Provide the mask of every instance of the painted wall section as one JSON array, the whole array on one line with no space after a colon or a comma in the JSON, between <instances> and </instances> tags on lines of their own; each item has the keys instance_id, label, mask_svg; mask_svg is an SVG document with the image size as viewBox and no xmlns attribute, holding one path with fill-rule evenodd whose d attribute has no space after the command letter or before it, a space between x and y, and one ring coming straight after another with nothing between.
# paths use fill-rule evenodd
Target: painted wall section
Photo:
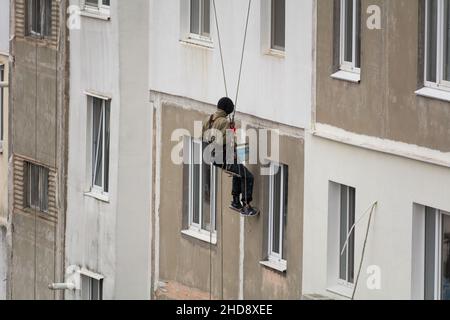
<instances>
[{"instance_id":1,"label":"painted wall section","mask_svg":"<svg viewBox=\"0 0 450 320\"><path fill-rule=\"evenodd\" d=\"M67 250L66 265L77 265L104 276L103 287L103 299L146 299L150 297L150 260L149 242L151 194L151 131L152 115L148 100L148 4L146 0L130 1L111 1L110 20L81 16L81 30L73 30L70 35L71 71L70 78L71 86L69 150L68 193ZM110 97L111 118L109 194L105 202L89 195L91 187L90 160L87 155L91 144L87 134L90 124L88 115L91 111L86 91L92 91ZM66 293L68 299L80 299L80 291L75 294ZM80 1L72 0L71 4L80 5Z\"/></svg>"},{"instance_id":2,"label":"painted wall section","mask_svg":"<svg viewBox=\"0 0 450 320\"><path fill-rule=\"evenodd\" d=\"M311 100L311 81L312 23L313 1L286 0L286 51L284 55L274 55L269 53L266 46L270 21L268 14L270 0L253 1L251 13L239 101L239 111L273 121L297 127L304 128L308 123ZM203 47L185 42L186 34L181 22L188 19L189 0L157 1L152 1L151 26L151 42L157 50L152 52L150 66L150 86L152 90L185 97L215 105L220 97L225 95L214 16L211 17L212 48ZM240 0L216 1L229 93L230 97L235 98L248 2Z\"/></svg>"},{"instance_id":3,"label":"painted wall section","mask_svg":"<svg viewBox=\"0 0 450 320\"><path fill-rule=\"evenodd\" d=\"M9 6L9 0L0 0L0 54L2 53L4 54L9 52L9 29L10 31L9 24L10 19L9 17L10 13Z\"/></svg>"}]
</instances>

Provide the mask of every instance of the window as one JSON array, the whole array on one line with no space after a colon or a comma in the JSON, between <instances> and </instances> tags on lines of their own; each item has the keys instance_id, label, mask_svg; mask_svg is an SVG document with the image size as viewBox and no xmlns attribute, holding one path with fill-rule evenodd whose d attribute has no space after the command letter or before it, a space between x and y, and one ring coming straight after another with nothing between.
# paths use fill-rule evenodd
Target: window
<instances>
[{"instance_id":1,"label":"window","mask_svg":"<svg viewBox=\"0 0 450 320\"><path fill-rule=\"evenodd\" d=\"M51 20L52 0L28 0L27 5L27 31L28 35L36 36L41 37L50 36L51 32Z\"/></svg>"},{"instance_id":2,"label":"window","mask_svg":"<svg viewBox=\"0 0 450 320\"><path fill-rule=\"evenodd\" d=\"M286 267L285 233L287 217L288 193L288 166L285 165L271 164L271 171L269 185L269 214L268 225L269 223L268 232L268 251L269 261L273 263L282 265Z\"/></svg>"},{"instance_id":3,"label":"window","mask_svg":"<svg viewBox=\"0 0 450 320\"><path fill-rule=\"evenodd\" d=\"M211 6L211 0L190 0L190 38L202 40L210 40L211 14L210 16Z\"/></svg>"},{"instance_id":4,"label":"window","mask_svg":"<svg viewBox=\"0 0 450 320\"><path fill-rule=\"evenodd\" d=\"M85 9L89 10L102 11L109 11L110 4L110 0L85 0Z\"/></svg>"},{"instance_id":5,"label":"window","mask_svg":"<svg viewBox=\"0 0 450 320\"><path fill-rule=\"evenodd\" d=\"M354 73L360 73L360 43L361 5L360 0L340 0L340 44L339 48L340 64L340 69L346 71Z\"/></svg>"},{"instance_id":6,"label":"window","mask_svg":"<svg viewBox=\"0 0 450 320\"><path fill-rule=\"evenodd\" d=\"M425 253L424 280L425 278L424 296L426 300L450 300L450 213L441 211L431 208L426 208L425 215Z\"/></svg>"},{"instance_id":7,"label":"window","mask_svg":"<svg viewBox=\"0 0 450 320\"><path fill-rule=\"evenodd\" d=\"M81 277L81 292L82 300L103 300L103 279L99 278L94 278L87 275L82 274Z\"/></svg>"},{"instance_id":8,"label":"window","mask_svg":"<svg viewBox=\"0 0 450 320\"><path fill-rule=\"evenodd\" d=\"M187 156L189 172L189 193L188 218L189 230L205 236L204 240L211 241L211 236L215 236L216 230L216 190L217 184L216 180L217 174L217 169L214 165L203 162L203 153L204 143L192 138L186 138L184 148L188 152Z\"/></svg>"},{"instance_id":9,"label":"window","mask_svg":"<svg viewBox=\"0 0 450 320\"><path fill-rule=\"evenodd\" d=\"M42 212L48 212L48 196L49 174L49 170L41 166L30 163L25 163L26 167L26 207L35 210Z\"/></svg>"},{"instance_id":10,"label":"window","mask_svg":"<svg viewBox=\"0 0 450 320\"><path fill-rule=\"evenodd\" d=\"M450 90L450 5L449 0L426 0L425 38L425 86L447 90Z\"/></svg>"},{"instance_id":11,"label":"window","mask_svg":"<svg viewBox=\"0 0 450 320\"><path fill-rule=\"evenodd\" d=\"M4 97L5 99L4 92L4 88L0 86L0 150L2 147L2 145L4 137L4 118L3 120L4 113L3 115L4 109ZM4 82L5 80L5 69L4 65L0 65L0 83Z\"/></svg>"},{"instance_id":12,"label":"window","mask_svg":"<svg viewBox=\"0 0 450 320\"><path fill-rule=\"evenodd\" d=\"M286 9L285 4L285 0L271 0L271 49L279 50L280 51L285 51L285 13Z\"/></svg>"},{"instance_id":13,"label":"window","mask_svg":"<svg viewBox=\"0 0 450 320\"><path fill-rule=\"evenodd\" d=\"M342 185L340 187L340 212L339 235L340 240L339 274L339 284L347 285L352 285L354 281L354 233L352 229L355 222L355 188Z\"/></svg>"},{"instance_id":14,"label":"window","mask_svg":"<svg viewBox=\"0 0 450 320\"><path fill-rule=\"evenodd\" d=\"M104 194L108 194L109 190L109 169L110 147L110 101L94 97L91 98L92 104L91 113L92 125L91 123L92 141L91 145L92 163L92 191L95 193Z\"/></svg>"}]
</instances>

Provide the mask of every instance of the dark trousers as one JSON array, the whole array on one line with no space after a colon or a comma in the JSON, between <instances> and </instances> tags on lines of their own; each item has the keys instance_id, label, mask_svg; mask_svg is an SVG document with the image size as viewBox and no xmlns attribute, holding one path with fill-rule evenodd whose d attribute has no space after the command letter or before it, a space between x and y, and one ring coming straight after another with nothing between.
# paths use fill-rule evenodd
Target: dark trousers
<instances>
[{"instance_id":1,"label":"dark trousers","mask_svg":"<svg viewBox=\"0 0 450 320\"><path fill-rule=\"evenodd\" d=\"M253 200L253 196L254 178L253 174L242 164L230 164L222 166L220 164L219 167L237 175L238 176L233 176L232 189L232 196L240 196L242 193L242 201L248 204Z\"/></svg>"}]
</instances>

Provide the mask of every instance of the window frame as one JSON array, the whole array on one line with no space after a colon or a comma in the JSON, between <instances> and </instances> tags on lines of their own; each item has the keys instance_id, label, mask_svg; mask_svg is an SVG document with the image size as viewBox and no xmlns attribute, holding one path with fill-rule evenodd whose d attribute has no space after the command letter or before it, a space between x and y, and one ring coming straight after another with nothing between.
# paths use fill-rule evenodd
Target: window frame
<instances>
[{"instance_id":1,"label":"window frame","mask_svg":"<svg viewBox=\"0 0 450 320\"><path fill-rule=\"evenodd\" d=\"M284 250L285 240L285 225L287 213L287 209L285 206L286 189L285 182L287 185L289 181L285 181L285 171L288 167L282 164L271 162L270 166L269 185L269 208L268 231L268 260L273 263L281 265L285 267L287 266L287 260L284 258L285 254ZM279 253L275 253L273 243L274 225L273 227L274 219L274 195L277 190L274 190L275 184L275 177L278 172L276 172L277 167L281 171L280 175L281 179L280 184L280 211L276 214L280 214L279 246Z\"/></svg>"},{"instance_id":2,"label":"window frame","mask_svg":"<svg viewBox=\"0 0 450 320\"><path fill-rule=\"evenodd\" d=\"M285 43L284 47L282 47L275 45L275 1L278 1L276 0L270 0L270 51L284 55L285 54L286 46L286 9L285 7L284 20L284 43Z\"/></svg>"},{"instance_id":3,"label":"window frame","mask_svg":"<svg viewBox=\"0 0 450 320\"><path fill-rule=\"evenodd\" d=\"M435 214L434 229L434 280L433 284L434 288L434 300L442 300L442 285L443 287L442 278L442 259L443 261L442 252L442 229L444 216L450 218L450 213L448 212L432 208L426 208L426 214ZM424 261L426 265L426 250L426 248L424 252ZM426 276L424 273L424 280L426 283ZM426 242L424 247L427 248ZM424 297L426 297L424 291ZM433 213L427 211L429 210ZM426 284L424 287L426 288ZM426 224L425 229L426 231Z\"/></svg>"},{"instance_id":4,"label":"window frame","mask_svg":"<svg viewBox=\"0 0 450 320\"><path fill-rule=\"evenodd\" d=\"M83 10L94 13L98 13L102 14L109 15L111 5L104 5L103 2L105 0L96 0L97 2L97 6L95 6L89 3L88 2L87 0L83 0Z\"/></svg>"},{"instance_id":5,"label":"window frame","mask_svg":"<svg viewBox=\"0 0 450 320\"><path fill-rule=\"evenodd\" d=\"M110 161L111 143L110 145L111 137L111 100L93 96L89 96L90 111L90 130L91 134L90 145L91 155L90 159L91 163L91 193L99 195L103 197L108 197L110 190ZM102 102L101 108L101 112L102 142L102 171L101 175L102 185L96 185L96 172L97 157L95 156L94 143L94 103L95 99L96 99ZM107 175L105 175L105 169L106 163L105 159L106 151L106 144L107 140L106 133L106 120L110 121L109 122L108 151L108 167L109 169ZM109 108L109 119L106 118L106 108ZM106 178L107 176L108 183L107 190L105 190L106 184Z\"/></svg>"},{"instance_id":6,"label":"window frame","mask_svg":"<svg viewBox=\"0 0 450 320\"><path fill-rule=\"evenodd\" d=\"M52 2L49 0L27 0L26 5L26 35L32 37L36 38L43 39L52 35ZM40 26L39 24L40 31L33 30L34 26L34 20L35 14L34 16L35 11L33 5L35 1L41 1L41 12L39 13L40 17ZM50 4L50 8L48 8L47 4Z\"/></svg>"},{"instance_id":7,"label":"window frame","mask_svg":"<svg viewBox=\"0 0 450 320\"><path fill-rule=\"evenodd\" d=\"M80 272L81 282L81 299L87 301L99 301L103 300L103 283L104 279L102 276L98 276L90 272L85 271L83 272L84 271ZM94 285L93 287L94 282L97 282L98 290L97 294L98 298L99 299L93 299L93 294ZM85 284L89 284L87 288L86 289Z\"/></svg>"},{"instance_id":8,"label":"window frame","mask_svg":"<svg viewBox=\"0 0 450 320\"><path fill-rule=\"evenodd\" d=\"M340 0L340 10L339 17L340 15L339 36L339 70L340 70L356 74L361 74L361 67L356 67L356 58L358 53L360 57L360 65L361 63L361 30L360 26L357 26L357 21L358 8L357 4L361 5L361 2L357 0L348 0L353 1L352 30L352 61L345 61L345 46L346 34L345 30L346 24L345 16L346 10L346 0ZM357 27L360 29L359 36L359 52L356 52L357 37ZM361 18L358 20L361 21Z\"/></svg>"},{"instance_id":9,"label":"window frame","mask_svg":"<svg viewBox=\"0 0 450 320\"><path fill-rule=\"evenodd\" d=\"M5 89L4 87L0 87L0 154L2 151L4 140L4 120L5 100L4 102L5 96ZM0 83L4 83L5 81L6 69L5 64L0 64Z\"/></svg>"},{"instance_id":10,"label":"window frame","mask_svg":"<svg viewBox=\"0 0 450 320\"><path fill-rule=\"evenodd\" d=\"M346 223L345 242L339 244L339 256L338 267L337 284L350 289L354 288L355 266L355 229L352 230L353 225L356 221L356 189L352 187L340 184L340 195L339 224L339 237L341 238L342 225L341 224L343 212L342 209L342 188L346 188L346 197L347 195L346 204L347 204L345 212L346 218ZM344 256L340 253L344 250L343 246L346 241L345 258L345 269L346 279L341 279L341 260ZM353 224L350 225L351 221L350 216L350 192L352 189L354 194L353 201ZM353 282L349 281L349 268L351 261L349 260L353 261ZM352 237L353 237L352 246L352 258L350 259L349 248ZM351 234L348 233L351 231Z\"/></svg>"},{"instance_id":11,"label":"window frame","mask_svg":"<svg viewBox=\"0 0 450 320\"><path fill-rule=\"evenodd\" d=\"M199 0L199 32L198 34L192 31L192 0L189 0L189 14L188 16L189 20L188 39L196 41L212 43L211 27L213 22L212 17L211 10L213 5L211 0ZM209 33L204 33L204 23L205 19L204 14L204 1L210 1L209 20L209 24L210 28Z\"/></svg>"},{"instance_id":12,"label":"window frame","mask_svg":"<svg viewBox=\"0 0 450 320\"><path fill-rule=\"evenodd\" d=\"M48 214L49 212L49 186L50 170L44 166L30 162L24 162L26 170L26 182L25 207L35 211ZM37 175L37 180L38 190L33 190L32 183L32 177L31 173L33 166L35 170L38 170ZM32 192L37 192L37 197L38 205L33 205L33 199ZM44 187L44 183L46 183L46 190ZM46 181L44 181L45 175L46 174Z\"/></svg>"},{"instance_id":13,"label":"window frame","mask_svg":"<svg viewBox=\"0 0 450 320\"><path fill-rule=\"evenodd\" d=\"M444 47L444 43L443 30L445 26L444 23L444 0L437 0L437 17L436 26L437 32L436 39L437 43L436 50L436 82L429 81L427 78L428 72L428 63L429 56L428 47L429 9L429 5L430 1L426 0L425 5L425 12L424 45L424 86L430 88L442 90L446 91L450 91L450 81L444 80L443 77L444 55L443 56ZM450 16L447 18L450 19Z\"/></svg>"},{"instance_id":14,"label":"window frame","mask_svg":"<svg viewBox=\"0 0 450 320\"><path fill-rule=\"evenodd\" d=\"M189 235L199 235L201 240L216 242L217 236L217 182L218 168L211 163L209 166L211 166L210 182L212 193L211 191L210 206L210 227L213 231L212 232L207 230L206 226L203 226L203 177L203 166L208 166L203 159L203 143L201 140L190 137L185 137L185 148L187 147L188 152L187 154L189 175L188 184L189 182L188 189L189 194L188 197L188 227ZM195 194L193 186L193 177L194 173L195 157L193 152L195 143L196 144L201 154L199 159L202 159L202 163L199 175L199 189L197 190L200 207L198 215L198 223L194 221L194 207L193 202Z\"/></svg>"}]
</instances>

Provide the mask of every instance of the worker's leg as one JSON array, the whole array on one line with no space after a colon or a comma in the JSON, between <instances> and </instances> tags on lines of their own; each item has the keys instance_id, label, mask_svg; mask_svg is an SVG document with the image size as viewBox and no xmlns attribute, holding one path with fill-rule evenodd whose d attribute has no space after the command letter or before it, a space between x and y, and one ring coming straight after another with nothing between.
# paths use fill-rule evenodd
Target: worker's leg
<instances>
[{"instance_id":1,"label":"worker's leg","mask_svg":"<svg viewBox=\"0 0 450 320\"><path fill-rule=\"evenodd\" d=\"M241 164L241 168L240 169L242 178L241 181L241 188L243 195L243 202L247 204L251 203L253 199L254 175L253 177L253 175L245 166Z\"/></svg>"}]
</instances>

